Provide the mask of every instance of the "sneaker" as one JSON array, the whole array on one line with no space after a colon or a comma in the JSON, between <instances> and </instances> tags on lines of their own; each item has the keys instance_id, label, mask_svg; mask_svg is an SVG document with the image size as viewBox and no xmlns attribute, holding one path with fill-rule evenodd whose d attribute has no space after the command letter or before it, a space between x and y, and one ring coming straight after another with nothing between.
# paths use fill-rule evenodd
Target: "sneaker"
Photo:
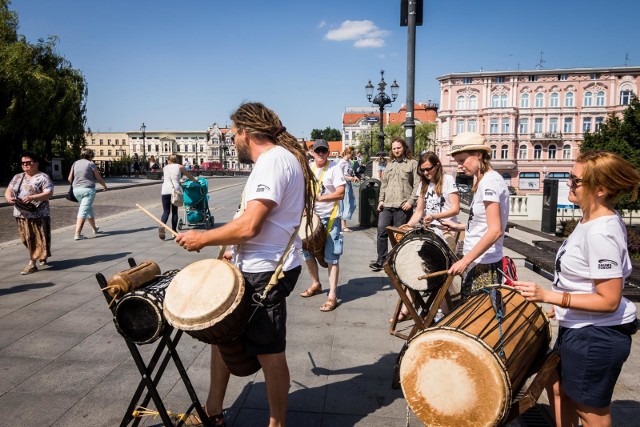
<instances>
[{"instance_id":1,"label":"sneaker","mask_svg":"<svg viewBox=\"0 0 640 427\"><path fill-rule=\"evenodd\" d=\"M165 240L166 234L165 236L165 231L164 227L160 226L158 229L158 235L161 240Z\"/></svg>"},{"instance_id":2,"label":"sneaker","mask_svg":"<svg viewBox=\"0 0 640 427\"><path fill-rule=\"evenodd\" d=\"M21 275L27 275L38 271L38 269L36 265L35 264L33 265L28 265L21 271Z\"/></svg>"},{"instance_id":3,"label":"sneaker","mask_svg":"<svg viewBox=\"0 0 640 427\"><path fill-rule=\"evenodd\" d=\"M383 266L377 261L370 264L369 263L369 268L374 271L379 271L383 269Z\"/></svg>"},{"instance_id":4,"label":"sneaker","mask_svg":"<svg viewBox=\"0 0 640 427\"><path fill-rule=\"evenodd\" d=\"M39 265L42 266L46 266L47 264L47 259L42 259L40 260L39 261Z\"/></svg>"},{"instance_id":5,"label":"sneaker","mask_svg":"<svg viewBox=\"0 0 640 427\"><path fill-rule=\"evenodd\" d=\"M95 231L94 229L93 232L94 235L101 234L103 233L100 229L99 227L96 227Z\"/></svg>"},{"instance_id":6,"label":"sneaker","mask_svg":"<svg viewBox=\"0 0 640 427\"><path fill-rule=\"evenodd\" d=\"M74 236L74 240L83 240L87 238L83 235L82 234Z\"/></svg>"}]
</instances>

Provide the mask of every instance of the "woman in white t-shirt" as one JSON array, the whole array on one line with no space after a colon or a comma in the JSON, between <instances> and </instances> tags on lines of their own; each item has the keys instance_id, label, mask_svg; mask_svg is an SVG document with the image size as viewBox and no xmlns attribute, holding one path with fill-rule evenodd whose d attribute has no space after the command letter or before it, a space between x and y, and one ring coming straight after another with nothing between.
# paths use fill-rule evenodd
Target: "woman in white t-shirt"
<instances>
[{"instance_id":1,"label":"woman in white t-shirt","mask_svg":"<svg viewBox=\"0 0 640 427\"><path fill-rule=\"evenodd\" d=\"M475 177L473 190L474 194L470 209L468 222L466 226L462 258L453 264L449 270L450 275L460 275L466 271L461 288L461 295L464 301L473 291L488 285L502 283L501 265L504 234L507 225L509 206L509 192L502 176L491 167L490 159L491 149L481 134L474 132L466 132L457 135L452 144L450 153L466 175ZM464 230L465 226L449 220L443 220L442 224L456 230Z\"/></svg>"},{"instance_id":2,"label":"woman in white t-shirt","mask_svg":"<svg viewBox=\"0 0 640 427\"><path fill-rule=\"evenodd\" d=\"M611 425L610 405L614 387L622 367L630 352L631 336L637 329L638 323L635 305L622 296L625 279L630 275L632 268L628 251L626 227L613 206L620 195L631 193L631 201L637 199L640 182L640 173L619 155L602 151L594 151L580 155L572 169L568 182L569 190L568 200L580 206L583 216L572 233L562 245L556 256L556 269L552 289L548 290L534 283L514 282L515 286L527 300L552 304L550 315L560 322L556 348L560 355L558 370L547 389L557 425L578 425L578 417L584 425Z\"/></svg>"},{"instance_id":3,"label":"woman in white t-shirt","mask_svg":"<svg viewBox=\"0 0 640 427\"><path fill-rule=\"evenodd\" d=\"M169 217L169 212L171 212L172 231L177 231L178 219L178 207L171 203L171 196L175 188L182 193L182 189L180 182L183 174L191 180L197 183L197 179L186 170L182 165L178 163L178 156L174 154L169 156L167 165L163 167L163 183L161 191L161 195L163 210L161 221L166 224ZM166 236L164 227L160 226L158 229L159 239L164 240Z\"/></svg>"}]
</instances>

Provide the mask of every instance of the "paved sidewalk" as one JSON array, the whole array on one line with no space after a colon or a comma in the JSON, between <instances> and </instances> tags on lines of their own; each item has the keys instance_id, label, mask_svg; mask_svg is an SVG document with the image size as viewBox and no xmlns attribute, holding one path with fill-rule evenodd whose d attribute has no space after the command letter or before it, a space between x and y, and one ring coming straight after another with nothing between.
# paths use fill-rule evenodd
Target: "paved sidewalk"
<instances>
[{"instance_id":1,"label":"paved sidewalk","mask_svg":"<svg viewBox=\"0 0 640 427\"><path fill-rule=\"evenodd\" d=\"M34 274L20 277L19 272L26 260L25 250L16 241L0 244L0 416L0 426L44 425L67 426L118 426L140 377L123 340L117 333L94 275L100 271L107 277L127 268L127 258L133 256L139 262L148 259L157 261L163 271L183 268L197 260L217 256L216 247L188 254L171 240L159 241L155 224L137 210L101 219L101 228L106 234L75 243L65 229L54 231L51 265ZM326 295L305 299L297 295L309 286L309 278L304 270L294 293L289 297L288 346L287 354L291 372L291 386L288 421L290 426L393 426L422 425L408 410L402 392L390 388L394 363L403 341L388 334L388 320L398 297L385 274L371 272L367 267L375 249L375 229L355 228L356 232L345 234L345 254L341 261L339 307L329 314L318 311ZM225 401L227 426L267 426L268 412L263 377L261 372L246 378L232 377ZM631 355L625 366L614 395L614 426L635 426L640 418L640 387L636 384L640 365L640 350L636 334ZM208 389L209 351L205 344L184 335L178 350L200 399L204 401ZM166 407L173 412L184 412L190 401L171 364L159 385ZM239 198L239 187L216 191L217 224L231 219ZM545 279L520 266L518 271L522 279L549 284ZM159 205L145 206L157 216L161 210ZM160 419L146 421L145 425L161 425ZM147 356L154 345L140 347Z\"/></svg>"}]
</instances>

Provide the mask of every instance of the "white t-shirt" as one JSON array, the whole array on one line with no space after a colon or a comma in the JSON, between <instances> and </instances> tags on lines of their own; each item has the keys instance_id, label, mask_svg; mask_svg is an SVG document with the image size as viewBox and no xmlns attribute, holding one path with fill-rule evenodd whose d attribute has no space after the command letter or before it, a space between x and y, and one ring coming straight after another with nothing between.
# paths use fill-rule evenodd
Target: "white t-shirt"
<instances>
[{"instance_id":1,"label":"white t-shirt","mask_svg":"<svg viewBox=\"0 0 640 427\"><path fill-rule=\"evenodd\" d=\"M237 250L236 263L241 271L253 273L274 271L285 250L291 236L300 222L302 212L304 207L305 185L303 172L299 162L293 154L283 147L276 146L259 156L245 186L245 205L252 200L273 200L277 205L270 213L266 219L259 234L251 240L238 245ZM292 248L285 261L283 270L287 271L302 264L299 257L301 246L301 239L296 235Z\"/></svg>"},{"instance_id":2,"label":"white t-shirt","mask_svg":"<svg viewBox=\"0 0 640 427\"><path fill-rule=\"evenodd\" d=\"M627 248L627 234L624 224L618 215L608 215L593 220L583 224L579 223L569 237L563 243L556 256L556 270L552 290L560 292L566 292L578 294L591 294L596 293L593 279L625 278L630 275L632 267ZM603 326L610 326L623 324L631 322L636 318L636 306L623 296L616 312L610 313L584 311L570 308L566 309L556 306L555 313L560 325L564 327L577 328L590 325Z\"/></svg>"},{"instance_id":3,"label":"white t-shirt","mask_svg":"<svg viewBox=\"0 0 640 427\"><path fill-rule=\"evenodd\" d=\"M163 179L164 179L161 192L162 195L167 195L173 193L174 188L182 192L182 189L180 183L180 178L182 177L182 173L180 169L182 165L175 163L170 163L165 165L163 169Z\"/></svg>"},{"instance_id":4,"label":"white t-shirt","mask_svg":"<svg viewBox=\"0 0 640 427\"><path fill-rule=\"evenodd\" d=\"M451 209L451 204L449 196L452 193L458 193L457 185L456 185L455 180L451 175L443 174L442 196L435 193L435 184L431 181L425 195L425 205L424 216L438 214L444 211ZM419 198L421 193L422 180L419 184L416 194ZM458 222L457 216L447 218L455 222ZM438 225L439 221L435 220L430 223L433 225Z\"/></svg>"},{"instance_id":5,"label":"white t-shirt","mask_svg":"<svg viewBox=\"0 0 640 427\"><path fill-rule=\"evenodd\" d=\"M322 177L320 184L321 188L318 195L326 195L336 192L337 187L346 185L346 181L340 167L334 161L328 161L326 165L322 168L318 168L315 164L312 167L316 177L320 182L320 178ZM314 212L321 218L326 218L330 217L335 205L338 201L323 202L316 201Z\"/></svg>"},{"instance_id":6,"label":"white t-shirt","mask_svg":"<svg viewBox=\"0 0 640 427\"><path fill-rule=\"evenodd\" d=\"M477 258L474 262L481 264L487 264L499 261L503 256L503 248L504 232L507 226L509 206L509 194L507 186L500 174L492 170L485 174L479 183L470 208L469 217L464 242L463 253L466 254L480 241L487 231L488 227L484 202L497 202L500 206L500 215L503 234L493 245Z\"/></svg>"}]
</instances>

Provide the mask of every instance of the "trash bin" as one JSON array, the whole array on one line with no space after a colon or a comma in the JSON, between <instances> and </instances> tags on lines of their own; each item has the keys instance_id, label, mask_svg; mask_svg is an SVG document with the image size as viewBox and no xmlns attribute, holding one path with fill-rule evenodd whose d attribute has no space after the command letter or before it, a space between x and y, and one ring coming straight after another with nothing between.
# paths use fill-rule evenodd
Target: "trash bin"
<instances>
[{"instance_id":1,"label":"trash bin","mask_svg":"<svg viewBox=\"0 0 640 427\"><path fill-rule=\"evenodd\" d=\"M378 217L378 212L377 208L381 182L379 180L371 178L364 181L360 184L359 211L359 217L360 227L377 227Z\"/></svg>"},{"instance_id":2,"label":"trash bin","mask_svg":"<svg viewBox=\"0 0 640 427\"><path fill-rule=\"evenodd\" d=\"M543 182L543 201L542 212L541 231L548 233L555 233L556 229L558 193L558 187L559 181L556 179L545 179Z\"/></svg>"}]
</instances>

